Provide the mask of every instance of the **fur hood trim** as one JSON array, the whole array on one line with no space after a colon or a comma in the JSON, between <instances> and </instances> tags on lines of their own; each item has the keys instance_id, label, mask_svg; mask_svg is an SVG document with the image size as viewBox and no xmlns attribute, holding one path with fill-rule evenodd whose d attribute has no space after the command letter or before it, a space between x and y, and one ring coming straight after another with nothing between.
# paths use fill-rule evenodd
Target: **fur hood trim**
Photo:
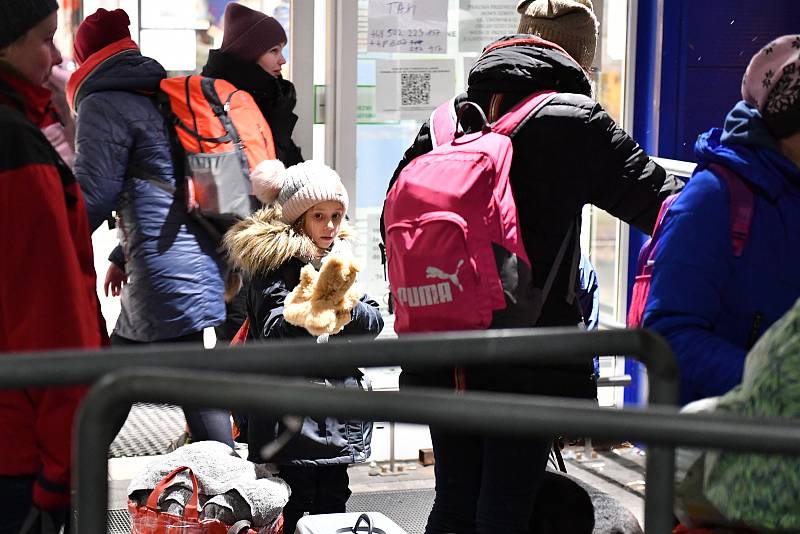
<instances>
[{"instance_id":1,"label":"fur hood trim","mask_svg":"<svg viewBox=\"0 0 800 534\"><path fill-rule=\"evenodd\" d=\"M307 236L295 230L294 226L281 222L281 207L276 205L262 208L249 217L237 223L225 234L223 242L231 264L237 269L251 275L262 274L275 270L291 259L296 257L308 262L319 254L319 249ZM343 221L340 228L338 239L352 242L353 234L347 221Z\"/></svg>"}]
</instances>

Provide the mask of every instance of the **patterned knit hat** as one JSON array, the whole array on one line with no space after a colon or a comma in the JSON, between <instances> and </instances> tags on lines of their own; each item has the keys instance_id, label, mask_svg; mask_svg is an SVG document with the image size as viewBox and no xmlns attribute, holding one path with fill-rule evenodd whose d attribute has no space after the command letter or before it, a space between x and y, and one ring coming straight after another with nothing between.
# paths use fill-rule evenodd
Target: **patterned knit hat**
<instances>
[{"instance_id":1,"label":"patterned knit hat","mask_svg":"<svg viewBox=\"0 0 800 534\"><path fill-rule=\"evenodd\" d=\"M226 8L223 25L224 35L220 51L233 55L246 62L256 62L263 54L276 45L287 42L287 37L284 29L277 20L265 14L237 3L229 3Z\"/></svg>"},{"instance_id":2,"label":"patterned knit hat","mask_svg":"<svg viewBox=\"0 0 800 534\"><path fill-rule=\"evenodd\" d=\"M559 45L582 67L587 70L591 67L594 60L599 24L594 12L591 0L520 0L517 5L517 10L521 16L518 28L518 33L535 35Z\"/></svg>"},{"instance_id":3,"label":"patterned knit hat","mask_svg":"<svg viewBox=\"0 0 800 534\"><path fill-rule=\"evenodd\" d=\"M283 165L277 160L267 160L258 165L250 177L255 195L267 205L276 201L282 208L282 221L288 224L292 224L314 205L327 201L337 201L343 205L345 214L347 213L349 198L339 176L333 169L317 161L311 160L283 169Z\"/></svg>"},{"instance_id":4,"label":"patterned knit hat","mask_svg":"<svg viewBox=\"0 0 800 534\"><path fill-rule=\"evenodd\" d=\"M57 0L0 0L0 48L4 48L14 42L59 8Z\"/></svg>"},{"instance_id":5,"label":"patterned knit hat","mask_svg":"<svg viewBox=\"0 0 800 534\"><path fill-rule=\"evenodd\" d=\"M742 98L757 107L773 135L779 139L787 137L800 130L800 35L785 35L774 40L754 55L749 64L742 81Z\"/></svg>"}]
</instances>

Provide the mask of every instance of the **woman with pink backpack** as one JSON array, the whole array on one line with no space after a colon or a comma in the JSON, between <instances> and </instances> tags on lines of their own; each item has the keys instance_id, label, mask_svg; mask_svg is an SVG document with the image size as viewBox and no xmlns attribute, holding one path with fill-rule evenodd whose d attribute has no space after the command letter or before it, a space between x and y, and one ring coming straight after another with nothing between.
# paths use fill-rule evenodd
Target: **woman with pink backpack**
<instances>
[{"instance_id":1,"label":"woman with pink backpack","mask_svg":"<svg viewBox=\"0 0 800 534\"><path fill-rule=\"evenodd\" d=\"M530 267L530 280L516 277L521 295L548 294L544 302L511 318L508 313L490 316L489 328L544 326L577 326L584 321L575 292L578 282L580 214L584 205L593 204L645 232L651 232L662 201L683 185L653 162L593 99L588 72L594 60L598 23L589 0L523 0L517 4L521 17L517 35L508 35L487 46L470 72L467 92L453 99L452 116L466 101L478 106L488 122L496 127L511 110L532 95L548 91L554 93L511 134L513 157L508 175L518 213L519 233ZM425 534L456 533L529 533L532 507L543 477L552 439L514 439L455 432L434 426L430 428L435 457L436 496ZM559 365L477 366L457 369L403 368L400 386L424 386L596 399L596 385L591 360L584 365ZM395 172L383 213L392 214L392 187L405 168L434 150L435 127L425 123ZM485 128L473 105L463 112L461 124L470 140ZM436 278L410 286L408 303L417 304L421 286L428 303L429 285L440 282ZM434 266L446 274L456 274L457 260ZM514 294L500 293L500 302L505 296L507 308L516 303ZM437 191L434 176L429 187Z\"/></svg>"}]
</instances>

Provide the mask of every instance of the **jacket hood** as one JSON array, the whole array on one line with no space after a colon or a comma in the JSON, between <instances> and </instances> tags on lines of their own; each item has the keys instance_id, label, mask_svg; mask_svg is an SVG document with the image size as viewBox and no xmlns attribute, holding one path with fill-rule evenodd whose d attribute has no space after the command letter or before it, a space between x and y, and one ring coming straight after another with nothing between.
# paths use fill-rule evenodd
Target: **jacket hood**
<instances>
[{"instance_id":1,"label":"jacket hood","mask_svg":"<svg viewBox=\"0 0 800 534\"><path fill-rule=\"evenodd\" d=\"M548 89L560 92L581 94L592 97L591 86L584 70L567 54L556 45L529 35L510 35L501 38L487 47L488 52L480 56L470 71L468 81L469 91L506 92L514 92L531 93ZM494 48L502 43L512 41L516 44Z\"/></svg>"},{"instance_id":2,"label":"jacket hood","mask_svg":"<svg viewBox=\"0 0 800 534\"><path fill-rule=\"evenodd\" d=\"M225 235L223 241L229 260L234 267L250 275L263 274L277 269L283 264L295 257L309 261L317 255L319 249L307 236L296 231L293 225L286 224L280 220L281 210L279 206L269 206L261 209L232 227ZM352 240L352 233L346 220L340 225L339 239L345 241Z\"/></svg>"},{"instance_id":3,"label":"jacket hood","mask_svg":"<svg viewBox=\"0 0 800 534\"><path fill-rule=\"evenodd\" d=\"M714 128L700 135L695 145L695 154L698 161L698 170L702 170L712 163L724 165L734 171L751 184L764 192L774 201L788 181L796 187L800 187L800 169L779 151L777 143L768 130L757 109L743 101L737 104L726 117L724 129Z\"/></svg>"},{"instance_id":4,"label":"jacket hood","mask_svg":"<svg viewBox=\"0 0 800 534\"><path fill-rule=\"evenodd\" d=\"M108 46L94 54L72 75L67 88L69 102L73 110L77 110L82 100L92 93L104 91L125 91L152 94L158 91L160 82L166 77L166 71L156 60L142 55L133 42L126 39Z\"/></svg>"},{"instance_id":5,"label":"jacket hood","mask_svg":"<svg viewBox=\"0 0 800 534\"><path fill-rule=\"evenodd\" d=\"M739 101L726 117L721 138L721 142L731 145L738 144L764 147L778 151L778 146L776 141L769 131L757 108L744 101Z\"/></svg>"}]
</instances>

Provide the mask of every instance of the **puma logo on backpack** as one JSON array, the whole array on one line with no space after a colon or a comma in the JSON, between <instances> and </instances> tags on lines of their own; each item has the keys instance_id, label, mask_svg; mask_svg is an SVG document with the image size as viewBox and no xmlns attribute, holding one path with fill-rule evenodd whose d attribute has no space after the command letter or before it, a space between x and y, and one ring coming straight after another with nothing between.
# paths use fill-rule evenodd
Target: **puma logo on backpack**
<instances>
[{"instance_id":1,"label":"puma logo on backpack","mask_svg":"<svg viewBox=\"0 0 800 534\"><path fill-rule=\"evenodd\" d=\"M461 291L463 291L463 287L461 285L458 280L458 272L464 263L463 259L458 262L456 268L456 272L452 274L446 273L439 269L435 267L429 266L426 270L426 278L437 278L445 280L449 280Z\"/></svg>"}]
</instances>

